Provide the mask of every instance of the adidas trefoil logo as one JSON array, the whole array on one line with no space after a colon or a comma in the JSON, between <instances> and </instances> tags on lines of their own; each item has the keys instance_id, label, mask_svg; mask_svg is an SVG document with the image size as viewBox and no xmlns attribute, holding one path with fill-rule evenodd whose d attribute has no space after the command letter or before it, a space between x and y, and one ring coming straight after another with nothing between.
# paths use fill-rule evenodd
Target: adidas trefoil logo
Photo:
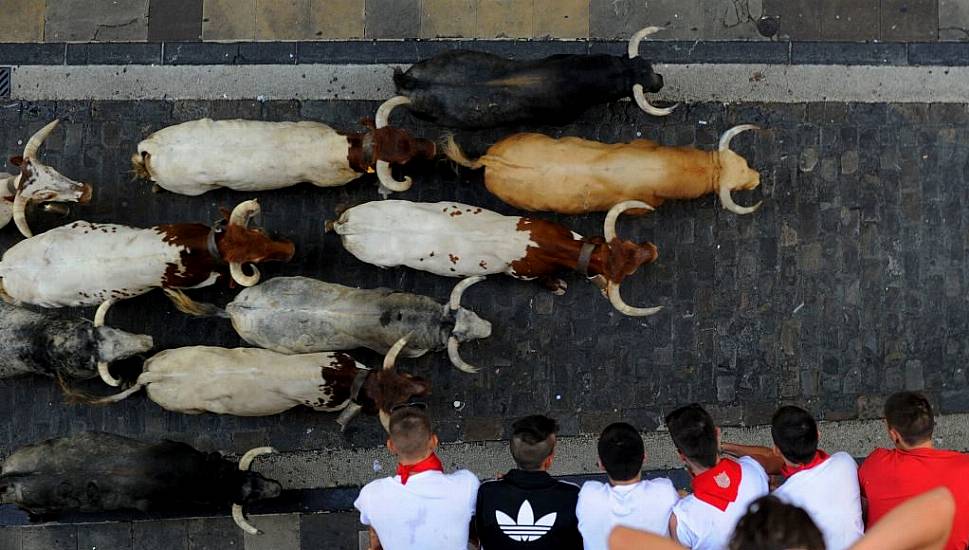
<instances>
[{"instance_id":1,"label":"adidas trefoil logo","mask_svg":"<svg viewBox=\"0 0 969 550\"><path fill-rule=\"evenodd\" d=\"M533 510L528 500L524 500L520 507L517 517L517 521L501 511L496 510L495 515L501 531L513 540L521 542L531 542L539 539L551 529L555 522L558 513L550 513L535 521Z\"/></svg>"}]
</instances>

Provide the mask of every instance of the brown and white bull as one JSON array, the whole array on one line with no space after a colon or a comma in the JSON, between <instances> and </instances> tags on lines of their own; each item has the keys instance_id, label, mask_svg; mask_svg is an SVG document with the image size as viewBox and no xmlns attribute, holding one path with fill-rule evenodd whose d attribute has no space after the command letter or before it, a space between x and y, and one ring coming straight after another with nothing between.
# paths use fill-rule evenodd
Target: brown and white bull
<instances>
[{"instance_id":1,"label":"brown and white bull","mask_svg":"<svg viewBox=\"0 0 969 550\"><path fill-rule=\"evenodd\" d=\"M241 416L264 416L278 414L302 404L320 412L342 412L337 422L343 427L361 411L378 415L386 429L392 407L429 394L429 383L422 378L396 372L395 359L407 342L402 338L387 353L381 370L374 371L357 362L349 354L338 352L287 355L259 348L226 348L203 346L186 347L162 351L147 360L135 385L116 395L91 401L96 404L116 403L145 388L149 399L167 410L188 414L214 413Z\"/></svg>"},{"instance_id":2,"label":"brown and white bull","mask_svg":"<svg viewBox=\"0 0 969 550\"><path fill-rule=\"evenodd\" d=\"M406 266L448 277L464 277L502 273L524 280L539 279L558 293L564 292L566 284L555 276L563 270L574 270L594 280L605 292L613 306L623 314L634 316L652 315L662 308L634 308L624 302L619 294L622 280L643 265L654 261L658 254L656 246L649 242L635 243L617 238L615 228L618 216L627 209L651 210L650 205L637 201L625 201L614 206L607 214L604 225L604 237L584 238L562 225L540 219L503 215L477 207L454 202L422 203L394 200L366 203L349 209L327 226L340 235L345 248L360 260L382 267Z\"/></svg>"},{"instance_id":3,"label":"brown and white bull","mask_svg":"<svg viewBox=\"0 0 969 550\"><path fill-rule=\"evenodd\" d=\"M406 191L411 185L410 178L399 184L390 177L390 164L404 164L415 158L433 158L436 146L431 141L412 137L406 131L388 127L369 130L365 133L341 133L322 123L309 121L287 122L200 119L168 127L154 133L140 143L132 161L136 173L169 191L194 196L222 187L245 192L278 189L307 181L319 187L342 186L373 170L375 165L383 166L378 172L381 183L392 191Z\"/></svg>"},{"instance_id":4,"label":"brown and white bull","mask_svg":"<svg viewBox=\"0 0 969 550\"><path fill-rule=\"evenodd\" d=\"M93 192L90 185L73 181L39 160L38 156L39 148L60 122L55 120L42 128L29 139L21 156L11 157L10 162L21 169L18 175L0 173L0 227L5 226L12 218L20 231L26 238L33 235L26 219L26 210L29 203L56 202L71 202L88 203Z\"/></svg>"},{"instance_id":5,"label":"brown and white bull","mask_svg":"<svg viewBox=\"0 0 969 550\"><path fill-rule=\"evenodd\" d=\"M748 207L738 206L731 197L731 191L755 189L760 183L760 174L749 167L745 159L728 148L732 140L738 133L758 128L752 125L739 125L722 134L717 151L705 151L690 147L666 147L645 139L624 143L610 144L574 137L555 138L535 133L514 134L491 146L485 155L476 160L468 159L451 137L445 147L445 154L459 165L472 169L485 168L484 182L488 190L510 205L527 210L575 214L607 210L617 203L628 200L640 200L656 208L669 199L692 199L713 193L718 194L724 208L739 215L753 213L761 203Z\"/></svg>"},{"instance_id":6,"label":"brown and white bull","mask_svg":"<svg viewBox=\"0 0 969 550\"><path fill-rule=\"evenodd\" d=\"M288 261L294 254L294 246L290 241L274 240L261 230L247 227L249 219L260 211L257 201L246 201L236 206L226 225L213 227L195 223L160 225L145 229L113 224L100 224L78 221L21 241L6 251L0 261L0 281L7 300L17 304L27 303L47 307L99 306L95 318L95 326L102 326L108 309L116 301L141 295L155 288L182 289L204 287L212 284L228 270L234 280L247 287L258 282L260 275L254 266L252 275L244 273L243 264L270 261ZM99 363L99 371L105 382L116 386L119 382L109 375L106 363Z\"/></svg>"}]
</instances>

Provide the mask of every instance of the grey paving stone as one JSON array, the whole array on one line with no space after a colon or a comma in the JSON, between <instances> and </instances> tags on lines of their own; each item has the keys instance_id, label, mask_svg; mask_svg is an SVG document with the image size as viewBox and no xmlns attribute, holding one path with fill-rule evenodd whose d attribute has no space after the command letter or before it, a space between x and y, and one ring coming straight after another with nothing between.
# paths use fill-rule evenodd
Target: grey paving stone
<instances>
[{"instance_id":1,"label":"grey paving stone","mask_svg":"<svg viewBox=\"0 0 969 550\"><path fill-rule=\"evenodd\" d=\"M148 27L148 0L115 0L109 3L98 0L74 0L61 2L48 2L45 26L45 41L53 42L68 41L133 41L146 40Z\"/></svg>"},{"instance_id":2,"label":"grey paving stone","mask_svg":"<svg viewBox=\"0 0 969 550\"><path fill-rule=\"evenodd\" d=\"M63 64L65 56L65 44L59 43L47 43L43 44L27 43L1 43L0 48L0 65L36 64L38 65Z\"/></svg>"},{"instance_id":3,"label":"grey paving stone","mask_svg":"<svg viewBox=\"0 0 969 550\"><path fill-rule=\"evenodd\" d=\"M242 550L244 546L243 533L230 517L219 517L217 518L206 518L187 520L187 530L188 546L189 550Z\"/></svg>"},{"instance_id":4,"label":"grey paving stone","mask_svg":"<svg viewBox=\"0 0 969 550\"><path fill-rule=\"evenodd\" d=\"M879 39L880 14L879 5L880 0L821 0L821 39L826 40L859 41Z\"/></svg>"},{"instance_id":5,"label":"grey paving stone","mask_svg":"<svg viewBox=\"0 0 969 550\"><path fill-rule=\"evenodd\" d=\"M382 39L399 38L411 38L419 36L420 22L420 4L409 0L367 0L365 7L365 27L364 31L365 37Z\"/></svg>"},{"instance_id":6,"label":"grey paving stone","mask_svg":"<svg viewBox=\"0 0 969 550\"><path fill-rule=\"evenodd\" d=\"M765 15L776 16L780 17L780 29L778 35L783 38L800 41L805 40L816 40L820 39L821 17L821 0L764 0L763 10Z\"/></svg>"},{"instance_id":7,"label":"grey paving stone","mask_svg":"<svg viewBox=\"0 0 969 550\"><path fill-rule=\"evenodd\" d=\"M72 525L44 525L21 528L22 550L77 550L77 538L76 527Z\"/></svg>"},{"instance_id":8,"label":"grey paving stone","mask_svg":"<svg viewBox=\"0 0 969 550\"><path fill-rule=\"evenodd\" d=\"M722 40L720 39L767 40L759 32L756 25L758 19L764 14L763 5L763 0L746 0L742 2L731 0L706 0L701 2L702 38L707 39Z\"/></svg>"},{"instance_id":9,"label":"grey paving stone","mask_svg":"<svg viewBox=\"0 0 969 550\"><path fill-rule=\"evenodd\" d=\"M203 0L149 0L148 41L201 41Z\"/></svg>"},{"instance_id":10,"label":"grey paving stone","mask_svg":"<svg viewBox=\"0 0 969 550\"><path fill-rule=\"evenodd\" d=\"M189 542L187 532L187 522L183 520L166 520L164 521L137 521L132 524L132 532L133 548L140 550L189 550Z\"/></svg>"},{"instance_id":11,"label":"grey paving stone","mask_svg":"<svg viewBox=\"0 0 969 550\"><path fill-rule=\"evenodd\" d=\"M96 65L157 64L161 62L162 56L162 45L158 43L121 43L97 44L68 44L67 49L67 64L78 65Z\"/></svg>"},{"instance_id":12,"label":"grey paving stone","mask_svg":"<svg viewBox=\"0 0 969 550\"><path fill-rule=\"evenodd\" d=\"M0 550L22 550L22 536L23 528L19 527L4 527L0 529Z\"/></svg>"},{"instance_id":13,"label":"grey paving stone","mask_svg":"<svg viewBox=\"0 0 969 550\"><path fill-rule=\"evenodd\" d=\"M350 512L331 514L309 514L300 516L300 550L358 550L357 535L359 530L367 529L359 524L359 513Z\"/></svg>"},{"instance_id":14,"label":"grey paving stone","mask_svg":"<svg viewBox=\"0 0 969 550\"><path fill-rule=\"evenodd\" d=\"M77 550L133 550L133 524L128 522L120 523L94 523L77 525Z\"/></svg>"},{"instance_id":15,"label":"grey paving stone","mask_svg":"<svg viewBox=\"0 0 969 550\"><path fill-rule=\"evenodd\" d=\"M842 43L822 42L791 42L791 63L814 64L882 65L908 65L908 51L905 44L895 43L868 43L846 42Z\"/></svg>"},{"instance_id":16,"label":"grey paving stone","mask_svg":"<svg viewBox=\"0 0 969 550\"><path fill-rule=\"evenodd\" d=\"M961 42L947 42L945 43L912 43L908 45L908 51L909 63L913 65L936 65L963 66L969 64L969 43Z\"/></svg>"},{"instance_id":17,"label":"grey paving stone","mask_svg":"<svg viewBox=\"0 0 969 550\"><path fill-rule=\"evenodd\" d=\"M939 0L938 8L939 12L939 39L946 41L969 41L969 4L963 0Z\"/></svg>"},{"instance_id":18,"label":"grey paving stone","mask_svg":"<svg viewBox=\"0 0 969 550\"><path fill-rule=\"evenodd\" d=\"M264 533L260 535L244 535L244 550L300 550L300 514L281 514L279 515L271 515L251 516L249 521Z\"/></svg>"},{"instance_id":19,"label":"grey paving stone","mask_svg":"<svg viewBox=\"0 0 969 550\"><path fill-rule=\"evenodd\" d=\"M668 10L659 12L668 14L666 17L654 18L646 3L636 0L590 0L590 37L608 39L627 39L639 29L652 25L664 25L670 20L671 32L691 31L693 25L686 23L681 25L676 19L671 17ZM682 12L692 17L696 12L693 0L688 0L685 4L686 8Z\"/></svg>"},{"instance_id":20,"label":"grey paving stone","mask_svg":"<svg viewBox=\"0 0 969 550\"><path fill-rule=\"evenodd\" d=\"M881 16L881 39L887 41L925 41L938 39L940 22L939 15L939 0L881 0L880 12Z\"/></svg>"}]
</instances>

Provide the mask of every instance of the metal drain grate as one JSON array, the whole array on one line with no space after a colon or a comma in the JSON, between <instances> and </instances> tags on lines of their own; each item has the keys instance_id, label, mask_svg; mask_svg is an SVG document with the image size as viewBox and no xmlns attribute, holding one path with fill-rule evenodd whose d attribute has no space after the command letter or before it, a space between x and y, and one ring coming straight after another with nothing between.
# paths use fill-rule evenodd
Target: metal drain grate
<instances>
[{"instance_id":1,"label":"metal drain grate","mask_svg":"<svg viewBox=\"0 0 969 550\"><path fill-rule=\"evenodd\" d=\"M11 89L11 67L0 67L0 99L5 99L10 97Z\"/></svg>"}]
</instances>

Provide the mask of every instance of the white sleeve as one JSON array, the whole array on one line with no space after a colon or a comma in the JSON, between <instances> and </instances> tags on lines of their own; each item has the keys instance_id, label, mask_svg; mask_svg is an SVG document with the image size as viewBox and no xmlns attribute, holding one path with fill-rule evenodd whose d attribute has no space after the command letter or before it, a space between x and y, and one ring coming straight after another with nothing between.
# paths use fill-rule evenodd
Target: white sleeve
<instances>
[{"instance_id":1,"label":"white sleeve","mask_svg":"<svg viewBox=\"0 0 969 550\"><path fill-rule=\"evenodd\" d=\"M677 526L675 535L678 542L682 545L688 548L693 548L697 541L696 535L693 531L687 524L684 517L681 517L682 514L678 514L675 506L671 514L677 516Z\"/></svg>"},{"instance_id":2,"label":"white sleeve","mask_svg":"<svg viewBox=\"0 0 969 550\"><path fill-rule=\"evenodd\" d=\"M579 492L575 511L578 523L578 527L581 533L586 525L587 517L588 497L589 493L586 489L588 482L585 482ZM583 537L585 537L585 533L583 532Z\"/></svg>"},{"instance_id":3,"label":"white sleeve","mask_svg":"<svg viewBox=\"0 0 969 550\"><path fill-rule=\"evenodd\" d=\"M371 526L371 520L368 514L369 504L369 493L368 488L371 486L368 484L362 488L358 497L354 502L354 506L360 513L360 523L364 525Z\"/></svg>"},{"instance_id":4,"label":"white sleeve","mask_svg":"<svg viewBox=\"0 0 969 550\"><path fill-rule=\"evenodd\" d=\"M477 493L480 486L480 482L474 474L469 471L467 472L469 479L469 493L468 508L472 517L476 514L476 507Z\"/></svg>"}]
</instances>

